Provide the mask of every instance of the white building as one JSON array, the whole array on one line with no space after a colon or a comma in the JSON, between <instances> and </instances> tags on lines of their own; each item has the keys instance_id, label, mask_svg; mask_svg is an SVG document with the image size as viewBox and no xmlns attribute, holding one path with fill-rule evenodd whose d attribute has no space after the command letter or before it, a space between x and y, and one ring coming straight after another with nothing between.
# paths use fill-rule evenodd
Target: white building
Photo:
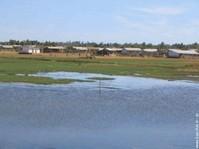
<instances>
[{"instance_id":1,"label":"white building","mask_svg":"<svg viewBox=\"0 0 199 149\"><path fill-rule=\"evenodd\" d=\"M23 46L20 52L18 53L23 54L37 54L41 53L41 50L35 46Z\"/></svg>"},{"instance_id":2,"label":"white building","mask_svg":"<svg viewBox=\"0 0 199 149\"><path fill-rule=\"evenodd\" d=\"M168 57L175 58L186 57L199 56L199 54L196 49L185 50L175 49L169 49L167 55Z\"/></svg>"}]
</instances>

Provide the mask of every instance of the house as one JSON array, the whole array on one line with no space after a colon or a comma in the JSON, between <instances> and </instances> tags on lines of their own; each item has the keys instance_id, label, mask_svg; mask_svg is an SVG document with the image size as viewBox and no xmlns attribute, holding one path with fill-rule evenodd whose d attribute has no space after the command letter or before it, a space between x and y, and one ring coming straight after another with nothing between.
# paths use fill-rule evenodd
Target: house
<instances>
[{"instance_id":1,"label":"house","mask_svg":"<svg viewBox=\"0 0 199 149\"><path fill-rule=\"evenodd\" d=\"M15 48L11 45L1 45L1 48L4 49L13 49Z\"/></svg>"},{"instance_id":2,"label":"house","mask_svg":"<svg viewBox=\"0 0 199 149\"><path fill-rule=\"evenodd\" d=\"M158 56L159 54L158 53L158 49L143 49L143 55L146 56Z\"/></svg>"},{"instance_id":3,"label":"house","mask_svg":"<svg viewBox=\"0 0 199 149\"><path fill-rule=\"evenodd\" d=\"M97 54L98 55L103 56L111 54L111 52L105 48L100 48L102 49L98 49Z\"/></svg>"},{"instance_id":4,"label":"house","mask_svg":"<svg viewBox=\"0 0 199 149\"><path fill-rule=\"evenodd\" d=\"M167 57L172 58L176 58L185 57L183 58L188 57L198 57L199 55L199 54L196 49L185 50L175 49L169 49L167 53Z\"/></svg>"},{"instance_id":5,"label":"house","mask_svg":"<svg viewBox=\"0 0 199 149\"><path fill-rule=\"evenodd\" d=\"M64 51L65 49L65 47L61 46L48 46L50 47L45 47L43 50L44 53L59 53Z\"/></svg>"},{"instance_id":6,"label":"house","mask_svg":"<svg viewBox=\"0 0 199 149\"><path fill-rule=\"evenodd\" d=\"M122 51L122 49L120 48L100 48L97 52L98 55L103 55L101 56L110 55L120 55Z\"/></svg>"},{"instance_id":7,"label":"house","mask_svg":"<svg viewBox=\"0 0 199 149\"><path fill-rule=\"evenodd\" d=\"M73 52L81 54L85 54L89 52L89 49L86 47L75 47L75 46L71 49L73 49Z\"/></svg>"},{"instance_id":8,"label":"house","mask_svg":"<svg viewBox=\"0 0 199 149\"><path fill-rule=\"evenodd\" d=\"M142 54L142 49L140 48L123 48L121 52L122 55L133 56L141 56Z\"/></svg>"},{"instance_id":9,"label":"house","mask_svg":"<svg viewBox=\"0 0 199 149\"><path fill-rule=\"evenodd\" d=\"M93 56L97 55L98 51L102 50L104 48L98 47L88 47L88 51L91 56Z\"/></svg>"},{"instance_id":10,"label":"house","mask_svg":"<svg viewBox=\"0 0 199 149\"><path fill-rule=\"evenodd\" d=\"M41 50L35 46L23 46L21 50L20 49L19 54L37 54L41 53Z\"/></svg>"}]
</instances>

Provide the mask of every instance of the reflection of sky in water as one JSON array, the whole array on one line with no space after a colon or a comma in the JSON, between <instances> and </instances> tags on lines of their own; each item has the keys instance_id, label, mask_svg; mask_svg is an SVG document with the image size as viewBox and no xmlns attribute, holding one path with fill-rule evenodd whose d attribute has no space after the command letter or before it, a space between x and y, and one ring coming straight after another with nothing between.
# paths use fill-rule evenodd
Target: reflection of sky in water
<instances>
[{"instance_id":1,"label":"reflection of sky in water","mask_svg":"<svg viewBox=\"0 0 199 149\"><path fill-rule=\"evenodd\" d=\"M99 81L93 82L77 82L66 85L40 85L8 83L0 85L0 148L7 149L13 148L20 149L24 149L28 148L33 149L60 149L64 148L77 149L156 149L164 148L167 149L181 149L194 148L194 137L195 133L194 126L194 118L195 112L199 110L199 84L195 83L188 83L181 81L168 81L155 79L131 77L98 75L94 74L64 73L60 71L58 74L52 73L42 74L42 76L49 76L55 78L69 78L70 75L72 79L84 79L92 77L111 77L115 80L105 80L101 81L102 88L99 94Z\"/></svg>"},{"instance_id":2,"label":"reflection of sky in water","mask_svg":"<svg viewBox=\"0 0 199 149\"><path fill-rule=\"evenodd\" d=\"M52 72L48 73L38 73L33 76L38 76L51 77L55 79L66 79L64 78L72 79L87 80L89 80L86 78L99 77L106 77L111 78L111 76L101 74L85 73L69 72Z\"/></svg>"},{"instance_id":3,"label":"reflection of sky in water","mask_svg":"<svg viewBox=\"0 0 199 149\"><path fill-rule=\"evenodd\" d=\"M116 76L100 74L88 73L67 72L51 72L49 73L39 73L32 75L34 76L49 77L55 79L72 79L88 81L92 81L92 80L88 78L96 78L94 77L105 78L113 78L113 80L102 80L101 82L102 88L107 88L112 89L110 88L121 89L133 89L148 88L164 86L172 86L181 85L179 86L186 85L190 85L193 83L188 83L190 84L180 81L170 81L158 79L146 78L135 77L127 76ZM94 87L98 87L99 85L99 80L94 80L97 82L93 83L84 83L84 85L81 84L83 83L75 83L75 86L79 84L80 86L85 87L90 87L88 86Z\"/></svg>"}]
</instances>

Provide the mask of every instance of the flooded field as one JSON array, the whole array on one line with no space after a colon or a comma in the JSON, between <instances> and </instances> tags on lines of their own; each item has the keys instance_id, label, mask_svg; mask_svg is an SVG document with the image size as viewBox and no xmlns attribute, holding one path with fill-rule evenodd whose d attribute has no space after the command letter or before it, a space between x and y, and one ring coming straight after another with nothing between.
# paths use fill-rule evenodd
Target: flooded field
<instances>
[{"instance_id":1,"label":"flooded field","mask_svg":"<svg viewBox=\"0 0 199 149\"><path fill-rule=\"evenodd\" d=\"M158 149L162 148L169 149L186 149L195 147L195 113L199 111L199 85L197 82L175 81L170 81L147 78L132 77L124 76L110 76L99 74L56 72L52 73L43 73L33 74L37 76L51 77L57 79L64 79L62 78L83 80L89 82L77 82L67 85L41 85L5 83L0 84L0 148L7 149L13 148L20 149L61 149L65 148L74 149Z\"/></svg>"}]
</instances>

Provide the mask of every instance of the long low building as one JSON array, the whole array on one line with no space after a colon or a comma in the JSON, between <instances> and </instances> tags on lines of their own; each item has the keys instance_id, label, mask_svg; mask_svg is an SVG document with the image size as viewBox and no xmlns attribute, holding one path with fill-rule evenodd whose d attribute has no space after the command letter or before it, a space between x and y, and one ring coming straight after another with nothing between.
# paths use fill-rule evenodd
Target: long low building
<instances>
[{"instance_id":1,"label":"long low building","mask_svg":"<svg viewBox=\"0 0 199 149\"><path fill-rule=\"evenodd\" d=\"M106 48L108 51L113 52L121 52L123 50L120 48Z\"/></svg>"},{"instance_id":2,"label":"long low building","mask_svg":"<svg viewBox=\"0 0 199 149\"><path fill-rule=\"evenodd\" d=\"M143 54L145 56L158 56L159 55L158 50L159 49L143 49L142 55Z\"/></svg>"},{"instance_id":3,"label":"long low building","mask_svg":"<svg viewBox=\"0 0 199 149\"><path fill-rule=\"evenodd\" d=\"M97 52L98 55L102 55L102 56L106 55L110 55L115 54L116 55L121 53L122 52L122 48L101 48L103 49L99 49Z\"/></svg>"},{"instance_id":4,"label":"long low building","mask_svg":"<svg viewBox=\"0 0 199 149\"><path fill-rule=\"evenodd\" d=\"M86 47L75 47L74 45L73 49L75 49L77 51L87 51L90 50Z\"/></svg>"},{"instance_id":5,"label":"long low building","mask_svg":"<svg viewBox=\"0 0 199 149\"><path fill-rule=\"evenodd\" d=\"M122 55L133 56L141 56L142 54L142 49L140 48L123 48L121 52Z\"/></svg>"},{"instance_id":6,"label":"long low building","mask_svg":"<svg viewBox=\"0 0 199 149\"><path fill-rule=\"evenodd\" d=\"M199 54L196 49L185 50L175 49L169 49L167 53L167 57L173 58L188 57L194 57L199 56Z\"/></svg>"},{"instance_id":7,"label":"long low building","mask_svg":"<svg viewBox=\"0 0 199 149\"><path fill-rule=\"evenodd\" d=\"M20 45L0 45L0 49L3 50L7 51L9 50L13 51L11 50L17 50L22 48L22 46Z\"/></svg>"},{"instance_id":8,"label":"long low building","mask_svg":"<svg viewBox=\"0 0 199 149\"><path fill-rule=\"evenodd\" d=\"M14 49L14 46L12 45L1 45L1 48L6 49Z\"/></svg>"},{"instance_id":9,"label":"long low building","mask_svg":"<svg viewBox=\"0 0 199 149\"><path fill-rule=\"evenodd\" d=\"M50 47L45 47L43 50L44 53L58 53L63 52L66 48L62 46L48 46Z\"/></svg>"}]
</instances>

